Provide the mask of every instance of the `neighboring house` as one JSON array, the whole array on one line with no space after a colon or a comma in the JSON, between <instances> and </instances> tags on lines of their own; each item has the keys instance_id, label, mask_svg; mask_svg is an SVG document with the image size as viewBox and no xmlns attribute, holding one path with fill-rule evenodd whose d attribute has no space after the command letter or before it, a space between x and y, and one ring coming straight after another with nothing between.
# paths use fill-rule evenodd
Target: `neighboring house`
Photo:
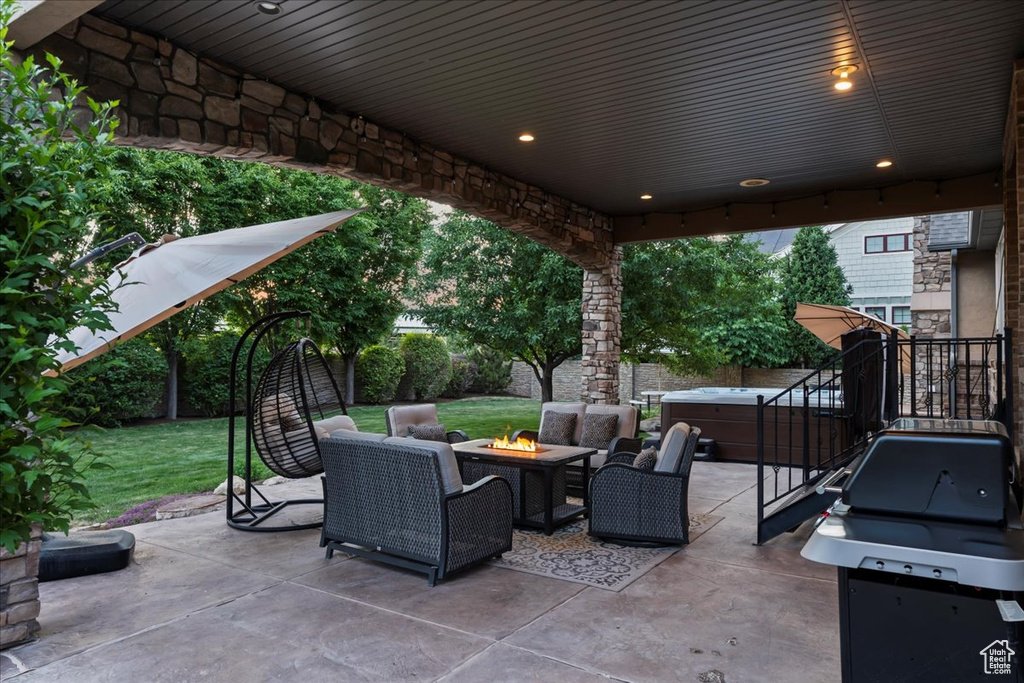
<instances>
[{"instance_id":1,"label":"neighboring house","mask_svg":"<svg viewBox=\"0 0 1024 683\"><path fill-rule=\"evenodd\" d=\"M839 264L852 288L851 306L892 324L909 328L912 322L911 309L914 268L913 217L827 225L823 227L837 253ZM786 230L782 236L769 233L757 233L762 245L775 243L784 245L771 253L780 258L789 253L795 231Z\"/></svg>"},{"instance_id":2,"label":"neighboring house","mask_svg":"<svg viewBox=\"0 0 1024 683\"><path fill-rule=\"evenodd\" d=\"M988 337L1002 331L1004 317L1002 267L1004 235L1001 210L995 209L828 225L824 228L837 252L838 262L852 288L851 306L923 337ZM782 258L789 253L796 229L751 234L750 239L757 240L763 252Z\"/></svg>"}]
</instances>

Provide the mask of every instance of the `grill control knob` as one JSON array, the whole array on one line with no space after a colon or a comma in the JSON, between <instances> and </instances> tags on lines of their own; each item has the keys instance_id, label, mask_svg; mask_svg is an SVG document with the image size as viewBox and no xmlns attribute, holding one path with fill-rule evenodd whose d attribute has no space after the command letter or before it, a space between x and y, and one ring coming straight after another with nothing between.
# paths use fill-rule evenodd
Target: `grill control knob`
<instances>
[{"instance_id":1,"label":"grill control knob","mask_svg":"<svg viewBox=\"0 0 1024 683\"><path fill-rule=\"evenodd\" d=\"M933 572L933 576L936 578L941 578L943 572L939 569L934 569Z\"/></svg>"},{"instance_id":2,"label":"grill control knob","mask_svg":"<svg viewBox=\"0 0 1024 683\"><path fill-rule=\"evenodd\" d=\"M885 563L882 561L877 561L876 564L877 569L881 570L885 568Z\"/></svg>"},{"instance_id":3,"label":"grill control knob","mask_svg":"<svg viewBox=\"0 0 1024 683\"><path fill-rule=\"evenodd\" d=\"M912 573L913 569L911 565L904 565L904 572L909 574Z\"/></svg>"}]
</instances>

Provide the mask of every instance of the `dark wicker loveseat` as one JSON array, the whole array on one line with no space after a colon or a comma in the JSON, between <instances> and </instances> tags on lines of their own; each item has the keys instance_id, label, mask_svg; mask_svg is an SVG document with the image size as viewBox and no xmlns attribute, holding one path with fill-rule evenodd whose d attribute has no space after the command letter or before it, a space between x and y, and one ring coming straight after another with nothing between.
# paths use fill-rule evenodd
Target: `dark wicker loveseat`
<instances>
[{"instance_id":1,"label":"dark wicker loveseat","mask_svg":"<svg viewBox=\"0 0 1024 683\"><path fill-rule=\"evenodd\" d=\"M459 477L457 464L449 444L380 435L362 434L331 437L320 442L324 468L324 519L321 542L330 558L335 550L427 573L430 585L456 571L501 555L512 547L512 490L506 481L493 475L464 488Z\"/></svg>"},{"instance_id":2,"label":"dark wicker loveseat","mask_svg":"<svg viewBox=\"0 0 1024 683\"><path fill-rule=\"evenodd\" d=\"M654 469L639 469L633 466L634 453L613 454L591 479L589 535L611 541L621 541L631 544L647 543L680 545L689 543L689 520L687 500L690 470L701 430L681 422L674 424L664 437Z\"/></svg>"}]
</instances>

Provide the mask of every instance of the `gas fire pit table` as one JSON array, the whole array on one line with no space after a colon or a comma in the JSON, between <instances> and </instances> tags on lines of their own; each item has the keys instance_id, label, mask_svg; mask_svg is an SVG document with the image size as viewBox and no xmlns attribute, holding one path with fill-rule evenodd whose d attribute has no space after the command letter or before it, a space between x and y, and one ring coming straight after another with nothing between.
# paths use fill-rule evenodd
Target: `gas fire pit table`
<instances>
[{"instance_id":1,"label":"gas fire pit table","mask_svg":"<svg viewBox=\"0 0 1024 683\"><path fill-rule=\"evenodd\" d=\"M479 439L452 445L464 483L470 484L488 475L498 475L508 480L512 487L514 503L513 522L516 526L543 529L546 535L551 535L556 527L588 514L590 457L597 453L596 449L537 444L535 452L524 452L490 447L494 439ZM582 460L582 477L583 505L576 505L567 501L565 490L565 465Z\"/></svg>"}]
</instances>

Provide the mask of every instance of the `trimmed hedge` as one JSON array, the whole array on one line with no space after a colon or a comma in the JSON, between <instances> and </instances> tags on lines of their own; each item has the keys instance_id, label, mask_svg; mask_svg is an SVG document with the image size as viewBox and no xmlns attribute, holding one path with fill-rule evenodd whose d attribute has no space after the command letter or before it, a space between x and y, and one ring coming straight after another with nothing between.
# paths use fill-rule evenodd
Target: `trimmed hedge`
<instances>
[{"instance_id":1,"label":"trimmed hedge","mask_svg":"<svg viewBox=\"0 0 1024 683\"><path fill-rule=\"evenodd\" d=\"M469 360L464 356L452 356L451 360L452 366L452 371L451 378L441 393L441 396L454 399L461 398L469 389L476 380L477 372L476 364Z\"/></svg>"},{"instance_id":2,"label":"trimmed hedge","mask_svg":"<svg viewBox=\"0 0 1024 683\"><path fill-rule=\"evenodd\" d=\"M183 350L184 370L181 379L181 392L190 407L210 417L227 415L229 410L231 358L239 337L236 333L222 332L188 340ZM254 383L271 358L262 344L253 361L255 372ZM237 380L239 401L236 410L244 409L244 357L240 364Z\"/></svg>"},{"instance_id":3,"label":"trimmed hedge","mask_svg":"<svg viewBox=\"0 0 1024 683\"><path fill-rule=\"evenodd\" d=\"M382 345L373 345L363 349L358 358L355 369L356 380L362 387L361 395L364 401L373 404L391 404L395 399L400 381L406 369L405 359L398 351Z\"/></svg>"},{"instance_id":4,"label":"trimmed hedge","mask_svg":"<svg viewBox=\"0 0 1024 683\"><path fill-rule=\"evenodd\" d=\"M452 373L452 365L446 344L443 339L429 334L411 333L405 335L399 345L399 350L405 361L406 373L404 379L417 401L437 397L448 383Z\"/></svg>"},{"instance_id":5,"label":"trimmed hedge","mask_svg":"<svg viewBox=\"0 0 1024 683\"><path fill-rule=\"evenodd\" d=\"M476 376L469 388L471 392L482 394L500 394L505 392L512 379L512 364L506 361L501 354L487 347L480 346L470 351L467 355L467 359L476 365Z\"/></svg>"},{"instance_id":6,"label":"trimmed hedge","mask_svg":"<svg viewBox=\"0 0 1024 683\"><path fill-rule=\"evenodd\" d=\"M165 394L168 366L164 356L148 342L137 337L121 344L103 356L67 373L70 389L65 398L66 406L80 422L109 426L118 426L129 421L157 416L155 412Z\"/></svg>"}]
</instances>

